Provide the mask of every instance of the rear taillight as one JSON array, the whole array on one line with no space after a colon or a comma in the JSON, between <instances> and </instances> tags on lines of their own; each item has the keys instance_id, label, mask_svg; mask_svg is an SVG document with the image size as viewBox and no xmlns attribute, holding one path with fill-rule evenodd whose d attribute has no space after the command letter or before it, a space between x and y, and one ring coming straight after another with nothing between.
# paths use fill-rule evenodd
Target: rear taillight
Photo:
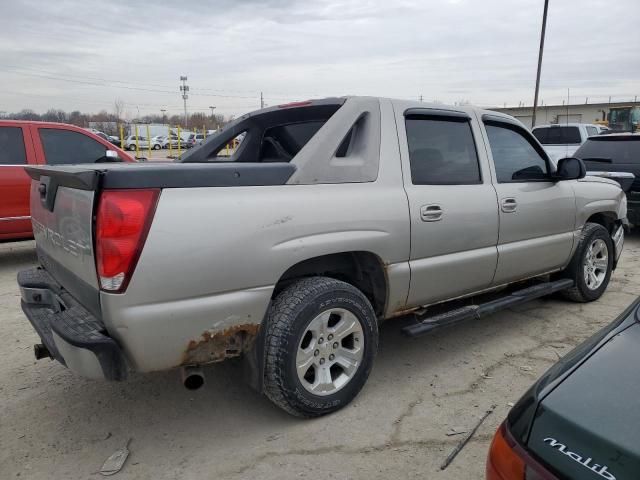
<instances>
[{"instance_id":1,"label":"rear taillight","mask_svg":"<svg viewBox=\"0 0 640 480\"><path fill-rule=\"evenodd\" d=\"M497 431L492 441L487 461L486 470L486 480L557 480L557 478L542 466L521 447L510 434L504 422Z\"/></svg>"},{"instance_id":2,"label":"rear taillight","mask_svg":"<svg viewBox=\"0 0 640 480\"><path fill-rule=\"evenodd\" d=\"M143 190L103 190L99 201L96 222L96 264L101 289L112 292L122 292L126 287L132 275L141 252L150 226L152 221L159 193L159 189L147 189Z\"/></svg>"}]
</instances>

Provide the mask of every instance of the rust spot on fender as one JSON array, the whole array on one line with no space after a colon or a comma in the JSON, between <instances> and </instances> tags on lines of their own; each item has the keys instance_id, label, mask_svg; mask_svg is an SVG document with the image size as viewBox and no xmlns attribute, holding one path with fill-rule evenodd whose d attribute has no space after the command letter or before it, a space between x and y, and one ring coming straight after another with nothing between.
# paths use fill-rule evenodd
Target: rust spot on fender
<instances>
[{"instance_id":1,"label":"rust spot on fender","mask_svg":"<svg viewBox=\"0 0 640 480\"><path fill-rule=\"evenodd\" d=\"M204 332L199 340L191 340L188 345L182 360L182 365L199 365L216 362L219 362L228 358L239 356L250 348L254 341L259 329L259 324L242 324L232 326L220 331L214 331L208 330Z\"/></svg>"}]
</instances>

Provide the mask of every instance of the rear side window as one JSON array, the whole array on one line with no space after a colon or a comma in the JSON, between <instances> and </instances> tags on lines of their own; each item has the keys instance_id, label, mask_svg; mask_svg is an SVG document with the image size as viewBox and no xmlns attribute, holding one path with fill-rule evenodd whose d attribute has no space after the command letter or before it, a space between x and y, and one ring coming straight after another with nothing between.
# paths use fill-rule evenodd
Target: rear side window
<instances>
[{"instance_id":1,"label":"rear side window","mask_svg":"<svg viewBox=\"0 0 640 480\"><path fill-rule=\"evenodd\" d=\"M39 133L44 151L46 163L51 165L93 163L105 157L106 147L88 136L74 131L58 129L39 128Z\"/></svg>"},{"instance_id":2,"label":"rear side window","mask_svg":"<svg viewBox=\"0 0 640 480\"><path fill-rule=\"evenodd\" d=\"M548 168L546 160L536 149L533 145L518 129L494 124L485 124L496 172L498 183L521 182L547 180Z\"/></svg>"},{"instance_id":3,"label":"rear side window","mask_svg":"<svg viewBox=\"0 0 640 480\"><path fill-rule=\"evenodd\" d=\"M532 133L538 140L541 144L546 145L573 144L581 144L581 138L579 128L574 126L553 126L551 127L542 127L534 129Z\"/></svg>"},{"instance_id":4,"label":"rear side window","mask_svg":"<svg viewBox=\"0 0 640 480\"><path fill-rule=\"evenodd\" d=\"M640 138L632 140L614 140L615 137L602 136L597 139L588 139L573 155L587 162L591 159L610 159L613 164L633 164L640 165ZM604 164L599 162L586 165L589 167L597 167L602 168Z\"/></svg>"},{"instance_id":5,"label":"rear side window","mask_svg":"<svg viewBox=\"0 0 640 480\"><path fill-rule=\"evenodd\" d=\"M23 137L22 128L18 127L0 127L0 165L23 165L27 163Z\"/></svg>"},{"instance_id":6,"label":"rear side window","mask_svg":"<svg viewBox=\"0 0 640 480\"><path fill-rule=\"evenodd\" d=\"M416 185L431 185L476 184L481 183L481 179L477 154L470 123L465 120L410 116L405 119L408 144L412 183Z\"/></svg>"},{"instance_id":7,"label":"rear side window","mask_svg":"<svg viewBox=\"0 0 640 480\"><path fill-rule=\"evenodd\" d=\"M598 131L596 127L588 126L586 128L588 137L598 135Z\"/></svg>"}]
</instances>

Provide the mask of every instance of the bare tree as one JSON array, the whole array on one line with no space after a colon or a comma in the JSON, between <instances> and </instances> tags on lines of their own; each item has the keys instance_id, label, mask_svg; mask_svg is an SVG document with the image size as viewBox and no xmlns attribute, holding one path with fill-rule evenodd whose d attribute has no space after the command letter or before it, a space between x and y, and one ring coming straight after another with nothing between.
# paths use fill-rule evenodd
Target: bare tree
<instances>
[{"instance_id":1,"label":"bare tree","mask_svg":"<svg viewBox=\"0 0 640 480\"><path fill-rule=\"evenodd\" d=\"M114 102L114 114L118 122L122 120L124 113L125 106L125 102L121 99L116 99Z\"/></svg>"}]
</instances>

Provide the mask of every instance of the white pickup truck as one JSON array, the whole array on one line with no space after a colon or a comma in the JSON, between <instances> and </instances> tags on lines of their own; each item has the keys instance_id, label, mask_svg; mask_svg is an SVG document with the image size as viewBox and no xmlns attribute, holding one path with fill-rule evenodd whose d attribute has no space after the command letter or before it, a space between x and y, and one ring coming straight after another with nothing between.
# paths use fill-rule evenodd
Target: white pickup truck
<instances>
[{"instance_id":1,"label":"white pickup truck","mask_svg":"<svg viewBox=\"0 0 640 480\"><path fill-rule=\"evenodd\" d=\"M586 141L588 137L599 135L600 131L598 126L593 124L573 123L564 123L560 124L550 124L537 126L531 130L533 134L542 145L552 161L557 163L560 159L573 156L577 149Z\"/></svg>"},{"instance_id":2,"label":"white pickup truck","mask_svg":"<svg viewBox=\"0 0 640 480\"><path fill-rule=\"evenodd\" d=\"M369 375L378 346L378 325L388 319L416 312L415 323L404 328L408 335L417 335L561 290L575 301L593 301L604 293L623 246L626 199L616 181L586 177L583 162L574 158L553 163L533 135L518 121L506 115L469 107L453 107L371 97L324 99L272 107L240 117L183 156L180 163L106 164L26 168L31 178L31 211L40 267L18 273L24 312L43 341L35 347L37 358L52 357L83 376L123 381L130 371L145 372L181 368L187 388L198 388L204 379L200 366L240 355L246 361L249 382L283 409L298 416L318 416L343 407L357 395ZM232 141L237 145L230 156L224 155Z\"/></svg>"}]
</instances>

